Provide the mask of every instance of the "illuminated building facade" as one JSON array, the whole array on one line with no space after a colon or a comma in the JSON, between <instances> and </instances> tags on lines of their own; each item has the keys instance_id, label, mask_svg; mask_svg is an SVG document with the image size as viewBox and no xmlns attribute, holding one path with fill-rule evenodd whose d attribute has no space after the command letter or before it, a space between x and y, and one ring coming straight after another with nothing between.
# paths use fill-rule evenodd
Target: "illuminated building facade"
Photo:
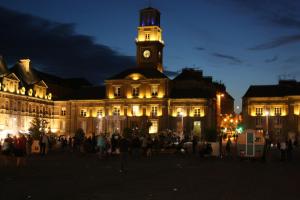
<instances>
[{"instance_id":1,"label":"illuminated building facade","mask_svg":"<svg viewBox=\"0 0 300 200\"><path fill-rule=\"evenodd\" d=\"M49 121L49 130L60 135L73 135L78 128L82 128L87 135L103 133L122 133L125 128L137 130L143 130L153 135L163 131L176 131L181 137L185 134L193 134L201 136L206 129L217 129L217 120L221 113L233 114L233 98L226 92L226 88L223 84L212 81L212 77L203 76L202 71L186 68L172 80L163 73L163 51L164 43L162 37L162 29L160 25L160 12L153 8L147 8L140 11L140 21L136 41L137 53L136 57L137 66L123 71L107 79L104 86L95 87L82 80L63 79L33 70L30 66L29 60L22 60L17 64L18 68L13 67L10 73L3 73L3 83L9 91L1 91L3 99L10 95L9 104L19 98L17 105L26 105L25 112L19 106L16 114L9 110L2 110L7 115L1 119L4 124L3 129L9 129L5 124L5 119L17 119L25 117L27 121L26 126L18 126L8 127L26 131L31 124L27 123L37 114ZM11 86L5 82L9 78ZM223 94L218 101L218 94ZM78 82L81 82L77 87Z\"/></svg>"},{"instance_id":2,"label":"illuminated building facade","mask_svg":"<svg viewBox=\"0 0 300 200\"><path fill-rule=\"evenodd\" d=\"M300 105L300 82L293 80L280 80L277 85L266 85L250 86L243 98L243 120L246 128L254 129L259 130L263 132L270 137L271 140L275 142L284 140L289 139L294 139L299 136L300 128L300 119L299 115Z\"/></svg>"}]
</instances>

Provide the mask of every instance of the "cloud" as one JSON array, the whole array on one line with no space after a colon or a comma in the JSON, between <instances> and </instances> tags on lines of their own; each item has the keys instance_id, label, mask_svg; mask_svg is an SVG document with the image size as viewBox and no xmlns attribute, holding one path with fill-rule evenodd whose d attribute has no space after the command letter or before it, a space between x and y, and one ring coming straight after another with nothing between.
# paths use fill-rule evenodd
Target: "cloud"
<instances>
[{"instance_id":1,"label":"cloud","mask_svg":"<svg viewBox=\"0 0 300 200\"><path fill-rule=\"evenodd\" d=\"M276 48L281 46L293 43L297 43L300 42L300 34L296 34L298 35L284 36L280 37L275 39L271 41L266 43L260 44L251 48L248 49L250 50L263 50Z\"/></svg>"},{"instance_id":2,"label":"cloud","mask_svg":"<svg viewBox=\"0 0 300 200\"><path fill-rule=\"evenodd\" d=\"M285 27L292 28L299 28L300 30L300 19L295 17L289 16L282 16L275 14L277 15L275 15L269 20L275 24Z\"/></svg>"},{"instance_id":3,"label":"cloud","mask_svg":"<svg viewBox=\"0 0 300 200\"><path fill-rule=\"evenodd\" d=\"M244 14L253 14L259 18L259 20L263 20L268 23L272 25L281 26L287 28L300 28L300 17L299 13L300 5L300 1L290 0L227 0L226 5L230 2L237 7L240 12ZM216 4L220 5L220 1L214 0L209 0Z\"/></svg>"},{"instance_id":4,"label":"cloud","mask_svg":"<svg viewBox=\"0 0 300 200\"><path fill-rule=\"evenodd\" d=\"M32 60L35 67L44 71L50 73L63 77L84 77L95 83L100 83L106 78L127 68L135 65L134 57L121 55L116 51L105 45L95 43L92 37L78 34L74 30L74 24L69 24L53 22L48 20L10 10L0 7L0 52L10 64L14 63L21 58L27 57Z\"/></svg>"},{"instance_id":5,"label":"cloud","mask_svg":"<svg viewBox=\"0 0 300 200\"><path fill-rule=\"evenodd\" d=\"M242 63L242 62L239 58L232 56L219 53L213 53L212 55L216 57L231 61L235 63Z\"/></svg>"},{"instance_id":6,"label":"cloud","mask_svg":"<svg viewBox=\"0 0 300 200\"><path fill-rule=\"evenodd\" d=\"M206 49L202 47L195 47L195 50L200 51L204 51Z\"/></svg>"},{"instance_id":7,"label":"cloud","mask_svg":"<svg viewBox=\"0 0 300 200\"><path fill-rule=\"evenodd\" d=\"M265 62L266 63L272 63L277 61L278 60L278 56L274 56L274 57L270 59L266 59Z\"/></svg>"}]
</instances>

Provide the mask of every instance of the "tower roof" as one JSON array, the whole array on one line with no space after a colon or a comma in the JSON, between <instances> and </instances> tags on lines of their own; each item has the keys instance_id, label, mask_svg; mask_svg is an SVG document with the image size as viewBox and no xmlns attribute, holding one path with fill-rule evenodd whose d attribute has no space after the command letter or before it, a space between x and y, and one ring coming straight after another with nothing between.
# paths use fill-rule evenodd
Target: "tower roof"
<instances>
[{"instance_id":1,"label":"tower roof","mask_svg":"<svg viewBox=\"0 0 300 200\"><path fill-rule=\"evenodd\" d=\"M160 11L156 9L151 7L148 7L141 10L140 11L140 26L160 26Z\"/></svg>"}]
</instances>

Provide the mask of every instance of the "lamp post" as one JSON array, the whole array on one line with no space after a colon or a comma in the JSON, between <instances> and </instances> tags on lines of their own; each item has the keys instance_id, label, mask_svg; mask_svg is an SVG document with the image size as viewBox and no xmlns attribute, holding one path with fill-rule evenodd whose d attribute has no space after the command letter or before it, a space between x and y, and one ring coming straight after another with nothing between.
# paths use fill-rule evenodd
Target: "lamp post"
<instances>
[{"instance_id":1,"label":"lamp post","mask_svg":"<svg viewBox=\"0 0 300 200\"><path fill-rule=\"evenodd\" d=\"M266 131L264 136L265 138L265 142L263 154L263 161L266 161L267 149L268 149L267 144L268 144L267 140L269 139L269 132L268 134L269 130L269 116L270 114L268 110L265 111L266 121Z\"/></svg>"},{"instance_id":2,"label":"lamp post","mask_svg":"<svg viewBox=\"0 0 300 200\"><path fill-rule=\"evenodd\" d=\"M222 135L220 127L221 125L221 98L225 96L224 95L223 93L217 93L217 100L216 104L217 103L216 111L217 117L216 115L217 127L217 132L219 135L219 156L222 157Z\"/></svg>"},{"instance_id":3,"label":"lamp post","mask_svg":"<svg viewBox=\"0 0 300 200\"><path fill-rule=\"evenodd\" d=\"M265 138L268 139L269 137L269 113L270 115L269 111L267 111L265 112L266 118L266 129Z\"/></svg>"},{"instance_id":4,"label":"lamp post","mask_svg":"<svg viewBox=\"0 0 300 200\"><path fill-rule=\"evenodd\" d=\"M102 126L102 115L100 114L98 115L99 123L98 127L99 131L99 134L101 134Z\"/></svg>"},{"instance_id":5,"label":"lamp post","mask_svg":"<svg viewBox=\"0 0 300 200\"><path fill-rule=\"evenodd\" d=\"M184 127L183 120L183 112L180 112L179 115L181 118L181 122L182 128L181 133L181 137L182 139L184 133L184 129L183 125Z\"/></svg>"}]
</instances>

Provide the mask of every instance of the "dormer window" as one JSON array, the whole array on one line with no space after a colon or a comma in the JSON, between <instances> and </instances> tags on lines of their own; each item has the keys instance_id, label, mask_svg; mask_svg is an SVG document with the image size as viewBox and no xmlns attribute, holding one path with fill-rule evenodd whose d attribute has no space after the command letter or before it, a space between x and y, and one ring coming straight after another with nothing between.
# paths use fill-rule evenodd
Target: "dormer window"
<instances>
[{"instance_id":1,"label":"dormer window","mask_svg":"<svg viewBox=\"0 0 300 200\"><path fill-rule=\"evenodd\" d=\"M152 97L156 97L158 94L158 85L152 85L151 88L151 93Z\"/></svg>"}]
</instances>

